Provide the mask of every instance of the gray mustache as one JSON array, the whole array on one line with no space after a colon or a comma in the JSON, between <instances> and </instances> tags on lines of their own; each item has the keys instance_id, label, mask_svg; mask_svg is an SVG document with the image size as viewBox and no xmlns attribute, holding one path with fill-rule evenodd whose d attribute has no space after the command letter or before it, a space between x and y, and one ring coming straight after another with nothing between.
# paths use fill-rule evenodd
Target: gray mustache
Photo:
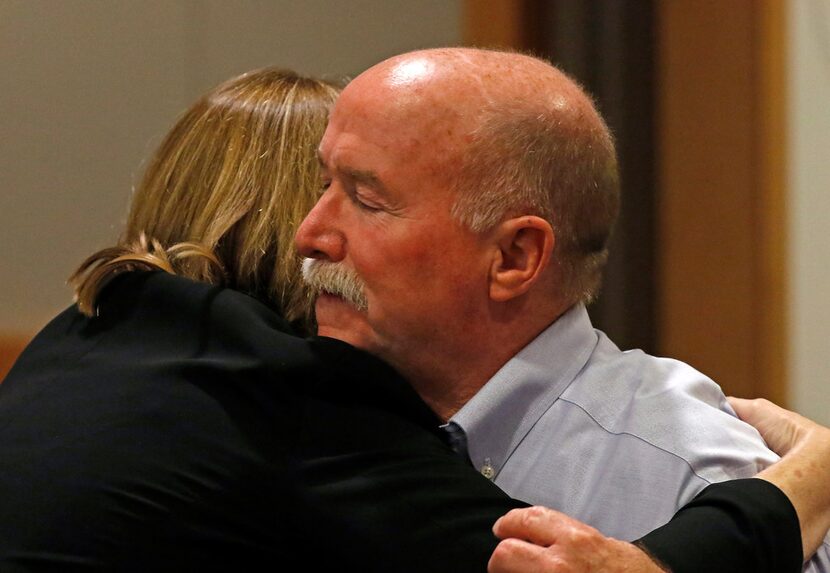
<instances>
[{"instance_id":1,"label":"gray mustache","mask_svg":"<svg viewBox=\"0 0 830 573\"><path fill-rule=\"evenodd\" d=\"M365 293L365 284L353 270L340 263L330 262L316 259L304 258L302 266L302 274L304 282L316 293L325 292L339 296L352 305L359 311L367 311L368 303Z\"/></svg>"}]
</instances>

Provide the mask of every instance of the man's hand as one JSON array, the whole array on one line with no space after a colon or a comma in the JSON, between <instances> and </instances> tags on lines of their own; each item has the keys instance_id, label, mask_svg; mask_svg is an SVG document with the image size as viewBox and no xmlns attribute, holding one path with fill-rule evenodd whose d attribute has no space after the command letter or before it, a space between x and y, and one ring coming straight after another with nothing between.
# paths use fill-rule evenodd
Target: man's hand
<instances>
[{"instance_id":1,"label":"man's hand","mask_svg":"<svg viewBox=\"0 0 830 573\"><path fill-rule=\"evenodd\" d=\"M830 528L830 429L792 412L783 409L764 399L748 400L730 397L729 401L741 419L756 427L772 450L782 456L782 460L761 472L757 477L769 481L781 489L789 498L795 507L801 526L805 561L815 552Z\"/></svg>"},{"instance_id":2,"label":"man's hand","mask_svg":"<svg viewBox=\"0 0 830 573\"><path fill-rule=\"evenodd\" d=\"M595 529L556 511L543 507L538 506L529 508L512 510L496 522L493 529L496 536L502 539L491 557L488 567L489 573L665 573L665 571L634 545L604 536Z\"/></svg>"}]
</instances>

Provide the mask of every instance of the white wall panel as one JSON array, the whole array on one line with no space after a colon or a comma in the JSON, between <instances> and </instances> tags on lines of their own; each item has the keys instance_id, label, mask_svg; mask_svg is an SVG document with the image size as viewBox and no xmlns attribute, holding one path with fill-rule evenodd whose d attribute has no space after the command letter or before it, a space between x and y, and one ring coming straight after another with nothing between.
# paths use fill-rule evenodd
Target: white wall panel
<instances>
[{"instance_id":1,"label":"white wall panel","mask_svg":"<svg viewBox=\"0 0 830 573\"><path fill-rule=\"evenodd\" d=\"M790 0L790 73L789 114L790 136L790 292L791 388L792 406L799 412L830 425L830 0Z\"/></svg>"}]
</instances>

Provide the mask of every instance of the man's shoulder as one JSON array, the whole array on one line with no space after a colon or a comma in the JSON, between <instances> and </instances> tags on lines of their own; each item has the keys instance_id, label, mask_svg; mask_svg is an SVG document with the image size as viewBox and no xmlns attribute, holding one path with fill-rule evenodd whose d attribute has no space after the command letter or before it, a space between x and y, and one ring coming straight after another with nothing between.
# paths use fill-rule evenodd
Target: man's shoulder
<instances>
[{"instance_id":1,"label":"man's shoulder","mask_svg":"<svg viewBox=\"0 0 830 573\"><path fill-rule=\"evenodd\" d=\"M619 418L618 412L623 408L663 401L675 407L688 406L704 408L707 413L711 407L733 417L720 386L707 376L688 364L676 359L654 356L639 350L620 351L604 334L600 334L599 341L590 358L581 372L563 393L563 397L579 403L613 419Z\"/></svg>"},{"instance_id":2,"label":"man's shoulder","mask_svg":"<svg viewBox=\"0 0 830 573\"><path fill-rule=\"evenodd\" d=\"M683 460L693 473L705 481L710 482L752 475L776 459L755 430L735 417L720 387L711 379L686 363L677 360L652 356L639 350L621 352L611 344L601 340L596 351L584 370L561 396L563 404L582 412L598 430L619 440L634 439L662 454Z\"/></svg>"}]
</instances>

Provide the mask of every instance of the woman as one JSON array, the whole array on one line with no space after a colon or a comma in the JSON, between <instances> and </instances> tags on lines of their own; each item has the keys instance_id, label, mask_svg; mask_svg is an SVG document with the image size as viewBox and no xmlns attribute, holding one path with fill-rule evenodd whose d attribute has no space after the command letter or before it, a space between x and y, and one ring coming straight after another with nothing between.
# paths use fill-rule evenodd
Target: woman
<instances>
[{"instance_id":1,"label":"woman","mask_svg":"<svg viewBox=\"0 0 830 573\"><path fill-rule=\"evenodd\" d=\"M281 70L266 69L236 77L208 93L184 114L161 144L134 196L124 235L116 246L92 254L71 277L78 303L54 319L27 348L0 388L0 493L4 517L0 519L0 569L240 570L300 561L304 570L357 569L365 571L483 571L496 542L489 530L496 518L517 505L447 450L433 415L404 381L381 362L340 342L328 339L301 340L292 328L310 326L310 301L302 286L291 240L297 225L316 199L318 183L316 151L337 87ZM797 537L797 526L783 523L782 534Z\"/></svg>"},{"instance_id":2,"label":"woman","mask_svg":"<svg viewBox=\"0 0 830 573\"><path fill-rule=\"evenodd\" d=\"M306 327L312 314L311 300L301 281L300 260L293 249L293 237L300 222L316 201L320 184L316 151L327 122L328 111L339 91L335 84L301 76L271 67L234 78L215 88L184 113L156 151L133 198L125 230L117 246L97 252L87 259L70 278L80 310L88 316L94 315L94 301L103 286L118 273L135 269L160 270L211 284L220 284L251 295L281 312L288 321Z\"/></svg>"}]
</instances>

